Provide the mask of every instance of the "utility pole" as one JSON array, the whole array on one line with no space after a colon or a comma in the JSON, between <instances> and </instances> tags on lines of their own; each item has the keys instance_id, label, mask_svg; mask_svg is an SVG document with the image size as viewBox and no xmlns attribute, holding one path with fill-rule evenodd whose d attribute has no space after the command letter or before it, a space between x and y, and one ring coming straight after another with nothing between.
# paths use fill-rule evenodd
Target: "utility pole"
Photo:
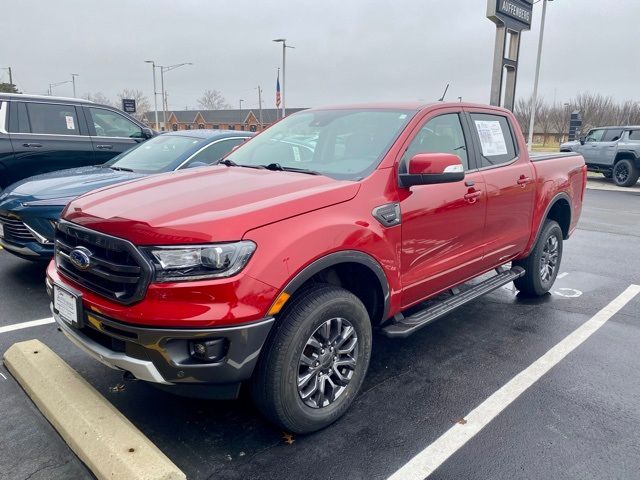
<instances>
[{"instance_id":1,"label":"utility pole","mask_svg":"<svg viewBox=\"0 0 640 480\"><path fill-rule=\"evenodd\" d=\"M186 62L182 63L169 66L164 66L158 65L155 67L160 69L161 77L161 94L163 114L163 120L164 130L167 131L168 130L166 121L167 119L167 115L168 105L166 101L167 94L164 85L164 73L181 67L187 65L193 65L193 62Z\"/></svg>"},{"instance_id":2,"label":"utility pole","mask_svg":"<svg viewBox=\"0 0 640 480\"><path fill-rule=\"evenodd\" d=\"M264 129L263 128L263 124L262 107L262 95L261 88L258 84L257 90L258 88L258 92L259 112L259 116L260 130Z\"/></svg>"},{"instance_id":3,"label":"utility pole","mask_svg":"<svg viewBox=\"0 0 640 480\"><path fill-rule=\"evenodd\" d=\"M547 4L549 0L542 0L543 3L542 8L542 13L540 31L538 46L536 67L533 92L528 137L527 145L530 152L531 151L533 142L533 136L534 130L537 99L538 84L540 69L541 57L545 24L546 10Z\"/></svg>"},{"instance_id":4,"label":"utility pole","mask_svg":"<svg viewBox=\"0 0 640 480\"><path fill-rule=\"evenodd\" d=\"M76 74L72 73L71 75L72 79L73 89L73 97L76 98L77 98L76 91L76 86L75 77L79 76L79 74Z\"/></svg>"}]
</instances>

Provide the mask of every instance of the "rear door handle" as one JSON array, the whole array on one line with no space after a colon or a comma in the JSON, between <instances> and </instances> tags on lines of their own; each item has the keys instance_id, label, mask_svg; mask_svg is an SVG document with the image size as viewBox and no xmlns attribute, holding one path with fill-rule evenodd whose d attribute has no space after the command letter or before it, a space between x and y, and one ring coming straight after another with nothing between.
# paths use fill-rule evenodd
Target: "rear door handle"
<instances>
[{"instance_id":1,"label":"rear door handle","mask_svg":"<svg viewBox=\"0 0 640 480\"><path fill-rule=\"evenodd\" d=\"M41 148L42 146L42 144L36 143L25 143L24 142L23 147L32 148Z\"/></svg>"},{"instance_id":2,"label":"rear door handle","mask_svg":"<svg viewBox=\"0 0 640 480\"><path fill-rule=\"evenodd\" d=\"M468 202L471 203L475 203L478 198L480 197L482 192L475 190L477 191L470 192L464 195L464 199Z\"/></svg>"},{"instance_id":3,"label":"rear door handle","mask_svg":"<svg viewBox=\"0 0 640 480\"><path fill-rule=\"evenodd\" d=\"M110 145L105 144L101 145L97 145L96 148L101 149L112 149L113 147L113 145Z\"/></svg>"},{"instance_id":4,"label":"rear door handle","mask_svg":"<svg viewBox=\"0 0 640 480\"><path fill-rule=\"evenodd\" d=\"M525 186L533 180L529 177L522 176L517 180L517 184L524 187Z\"/></svg>"}]
</instances>

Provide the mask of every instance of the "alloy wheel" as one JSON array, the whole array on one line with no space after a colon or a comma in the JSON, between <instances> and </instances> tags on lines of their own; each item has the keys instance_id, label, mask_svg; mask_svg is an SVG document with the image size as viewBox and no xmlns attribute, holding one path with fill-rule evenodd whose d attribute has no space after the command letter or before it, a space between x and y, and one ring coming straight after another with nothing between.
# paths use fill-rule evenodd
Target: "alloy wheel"
<instances>
[{"instance_id":1,"label":"alloy wheel","mask_svg":"<svg viewBox=\"0 0 640 480\"><path fill-rule=\"evenodd\" d=\"M626 182L629 176L630 172L627 166L623 163L616 166L618 167L615 169L615 173L616 181L621 184Z\"/></svg>"},{"instance_id":2,"label":"alloy wheel","mask_svg":"<svg viewBox=\"0 0 640 480\"><path fill-rule=\"evenodd\" d=\"M298 366L297 385L299 396L307 406L314 408L322 408L331 404L344 393L355 372L358 349L358 339L355 329L349 321L343 318L337 317L328 320L321 324L308 339L302 352Z\"/></svg>"},{"instance_id":3,"label":"alloy wheel","mask_svg":"<svg viewBox=\"0 0 640 480\"><path fill-rule=\"evenodd\" d=\"M551 235L545 243L540 260L540 278L543 283L548 283L554 276L558 264L559 252L559 243L558 239L555 235Z\"/></svg>"}]
</instances>

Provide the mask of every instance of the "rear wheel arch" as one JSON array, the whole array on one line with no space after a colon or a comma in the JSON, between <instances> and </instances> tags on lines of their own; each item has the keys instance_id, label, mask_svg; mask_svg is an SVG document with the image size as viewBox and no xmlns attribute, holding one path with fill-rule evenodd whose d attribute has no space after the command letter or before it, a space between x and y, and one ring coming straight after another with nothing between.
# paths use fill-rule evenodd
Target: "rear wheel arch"
<instances>
[{"instance_id":1,"label":"rear wheel arch","mask_svg":"<svg viewBox=\"0 0 640 480\"><path fill-rule=\"evenodd\" d=\"M287 308L293 299L311 285L322 283L338 286L348 290L359 298L365 306L373 325L381 323L387 318L390 300L390 289L388 281L383 269L376 259L365 253L353 250L346 250L332 253L318 259L308 265L294 276L282 291L291 296L285 304L283 310Z\"/></svg>"},{"instance_id":2,"label":"rear wheel arch","mask_svg":"<svg viewBox=\"0 0 640 480\"><path fill-rule=\"evenodd\" d=\"M546 220L553 220L557 222L561 229L563 234L563 239L568 239L573 212L571 206L571 200L567 193L560 192L550 201L539 223L534 241L531 248L536 244L544 227Z\"/></svg>"}]
</instances>

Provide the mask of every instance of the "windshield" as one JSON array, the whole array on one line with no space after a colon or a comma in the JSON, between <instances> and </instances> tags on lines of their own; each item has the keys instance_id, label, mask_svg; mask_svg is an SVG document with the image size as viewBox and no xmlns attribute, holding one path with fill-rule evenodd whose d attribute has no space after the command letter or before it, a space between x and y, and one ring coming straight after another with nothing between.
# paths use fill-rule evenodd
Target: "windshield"
<instances>
[{"instance_id":1,"label":"windshield","mask_svg":"<svg viewBox=\"0 0 640 480\"><path fill-rule=\"evenodd\" d=\"M107 166L118 169L131 170L138 172L151 173L157 173L173 169L176 161L183 155L204 143L204 139L183 136L171 135L159 135L120 155L105 164Z\"/></svg>"},{"instance_id":2,"label":"windshield","mask_svg":"<svg viewBox=\"0 0 640 480\"><path fill-rule=\"evenodd\" d=\"M357 180L363 178L374 170L404 127L416 112L408 110L359 109L339 109L335 110L319 110L299 112L286 118L236 150L227 159L240 166L271 166L275 164L284 170L289 169L312 171L337 179Z\"/></svg>"}]
</instances>

